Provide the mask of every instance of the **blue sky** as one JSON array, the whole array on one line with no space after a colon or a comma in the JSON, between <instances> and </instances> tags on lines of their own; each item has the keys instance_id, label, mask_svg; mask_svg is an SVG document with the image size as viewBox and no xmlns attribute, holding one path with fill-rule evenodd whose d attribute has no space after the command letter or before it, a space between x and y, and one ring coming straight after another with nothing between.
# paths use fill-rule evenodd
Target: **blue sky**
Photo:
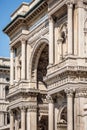
<instances>
[{"instance_id":1,"label":"blue sky","mask_svg":"<svg viewBox=\"0 0 87 130\"><path fill-rule=\"evenodd\" d=\"M10 53L9 52L9 38L6 34L2 33L4 32L2 31L11 20L10 19L10 15L20 6L22 2L28 2L28 3L32 0L0 0L0 57L9 57Z\"/></svg>"}]
</instances>

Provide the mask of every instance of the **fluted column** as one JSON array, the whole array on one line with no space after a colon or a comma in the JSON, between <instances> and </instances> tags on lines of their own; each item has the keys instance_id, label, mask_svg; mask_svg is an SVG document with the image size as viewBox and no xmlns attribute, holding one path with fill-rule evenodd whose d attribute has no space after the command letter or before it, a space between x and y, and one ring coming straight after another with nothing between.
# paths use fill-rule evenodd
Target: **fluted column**
<instances>
[{"instance_id":1,"label":"fluted column","mask_svg":"<svg viewBox=\"0 0 87 130\"><path fill-rule=\"evenodd\" d=\"M54 111L54 105L52 97L48 95L47 98L47 100L49 104L49 108L48 112L49 110L48 117L49 117L48 120L48 130L54 130L54 117L53 119Z\"/></svg>"},{"instance_id":2,"label":"fluted column","mask_svg":"<svg viewBox=\"0 0 87 130\"><path fill-rule=\"evenodd\" d=\"M27 112L27 130L37 130L37 106L35 105L30 105L29 107L28 105Z\"/></svg>"},{"instance_id":3,"label":"fluted column","mask_svg":"<svg viewBox=\"0 0 87 130\"><path fill-rule=\"evenodd\" d=\"M21 130L25 130L25 126L26 128L25 123L25 110L27 110L23 107L22 109L21 107Z\"/></svg>"},{"instance_id":4,"label":"fluted column","mask_svg":"<svg viewBox=\"0 0 87 130\"><path fill-rule=\"evenodd\" d=\"M73 4L69 1L67 2L68 14L68 55L74 54L73 53Z\"/></svg>"},{"instance_id":5,"label":"fluted column","mask_svg":"<svg viewBox=\"0 0 87 130\"><path fill-rule=\"evenodd\" d=\"M53 41L54 35L53 37L54 31L54 22L52 17L50 15L49 20L49 65L52 64L53 64L54 60L54 39Z\"/></svg>"},{"instance_id":6,"label":"fluted column","mask_svg":"<svg viewBox=\"0 0 87 130\"><path fill-rule=\"evenodd\" d=\"M13 85L14 77L14 52L13 48L11 48L10 53L10 85Z\"/></svg>"},{"instance_id":7,"label":"fluted column","mask_svg":"<svg viewBox=\"0 0 87 130\"><path fill-rule=\"evenodd\" d=\"M83 32L84 26L84 9L83 0L78 0L77 3L78 17L78 54L81 58L82 57L85 55L84 52L84 30Z\"/></svg>"},{"instance_id":8,"label":"fluted column","mask_svg":"<svg viewBox=\"0 0 87 130\"><path fill-rule=\"evenodd\" d=\"M26 62L25 64L26 59L25 61L26 53L26 49L25 51L26 47L26 43L25 39L22 39L21 43L22 41L21 45L22 43L22 64L21 75L21 79L24 80L25 80L25 66Z\"/></svg>"},{"instance_id":9,"label":"fluted column","mask_svg":"<svg viewBox=\"0 0 87 130\"><path fill-rule=\"evenodd\" d=\"M10 130L14 130L14 115L12 111L10 111Z\"/></svg>"},{"instance_id":10,"label":"fluted column","mask_svg":"<svg viewBox=\"0 0 87 130\"><path fill-rule=\"evenodd\" d=\"M73 112L73 89L71 89L67 88L65 91L67 95L67 130L73 130L74 127L73 124L74 126L73 121L73 117L74 119Z\"/></svg>"}]
</instances>

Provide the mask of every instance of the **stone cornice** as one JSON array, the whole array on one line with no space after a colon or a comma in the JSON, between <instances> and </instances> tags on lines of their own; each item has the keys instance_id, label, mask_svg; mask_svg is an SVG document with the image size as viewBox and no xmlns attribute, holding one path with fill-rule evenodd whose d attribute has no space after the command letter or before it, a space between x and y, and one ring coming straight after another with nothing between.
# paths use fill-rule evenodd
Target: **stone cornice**
<instances>
[{"instance_id":1,"label":"stone cornice","mask_svg":"<svg viewBox=\"0 0 87 130\"><path fill-rule=\"evenodd\" d=\"M23 24L25 26L27 22L28 22L33 18L31 17L35 17L38 13L40 13L42 8L43 11L45 7L46 8L47 7L47 3L43 0L39 1L35 6L36 7L32 7L34 8L29 11L24 15L18 15L15 19L14 17L13 21L10 22L3 30L4 32L10 36L15 28L16 26L16 30L18 26ZM21 22L20 23L20 21L21 21Z\"/></svg>"}]
</instances>

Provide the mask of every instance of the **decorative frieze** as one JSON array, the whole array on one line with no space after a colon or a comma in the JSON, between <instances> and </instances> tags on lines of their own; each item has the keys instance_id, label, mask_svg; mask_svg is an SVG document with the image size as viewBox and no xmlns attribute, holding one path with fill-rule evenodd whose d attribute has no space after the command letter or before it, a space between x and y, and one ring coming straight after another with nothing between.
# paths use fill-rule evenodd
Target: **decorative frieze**
<instances>
[{"instance_id":1,"label":"decorative frieze","mask_svg":"<svg viewBox=\"0 0 87 130\"><path fill-rule=\"evenodd\" d=\"M87 97L87 88L78 88L77 90L76 88L75 96L76 98L81 97L85 97L83 98Z\"/></svg>"}]
</instances>

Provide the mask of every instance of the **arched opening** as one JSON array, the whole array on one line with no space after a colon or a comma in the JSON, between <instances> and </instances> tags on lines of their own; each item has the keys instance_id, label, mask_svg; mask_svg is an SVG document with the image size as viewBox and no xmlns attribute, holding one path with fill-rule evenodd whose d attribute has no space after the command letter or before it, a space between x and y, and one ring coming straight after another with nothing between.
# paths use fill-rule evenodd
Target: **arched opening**
<instances>
[{"instance_id":1,"label":"arched opening","mask_svg":"<svg viewBox=\"0 0 87 130\"><path fill-rule=\"evenodd\" d=\"M67 130L67 107L65 105L61 110L60 114L60 118L57 124L57 126L58 130Z\"/></svg>"},{"instance_id":2,"label":"arched opening","mask_svg":"<svg viewBox=\"0 0 87 130\"><path fill-rule=\"evenodd\" d=\"M46 90L46 83L44 81L44 77L46 76L47 72L47 67L49 63L49 49L48 42L45 38L44 40L42 39L34 46L31 56L30 67L31 75L30 76L31 82L35 83L34 86L34 88Z\"/></svg>"},{"instance_id":3,"label":"arched opening","mask_svg":"<svg viewBox=\"0 0 87 130\"><path fill-rule=\"evenodd\" d=\"M45 82L44 81L44 77L45 77L47 73L47 69L48 63L49 62L48 59L48 45L45 45L44 49L43 49L38 62L37 71L37 85L38 89L42 90L46 90L47 87Z\"/></svg>"},{"instance_id":4,"label":"arched opening","mask_svg":"<svg viewBox=\"0 0 87 130\"><path fill-rule=\"evenodd\" d=\"M37 109L38 107L37 112L37 129L40 130L48 130L48 117L47 112L44 108L43 110L44 104L46 109L46 100L47 90L47 86L44 80L45 75L46 77L47 71L47 67L49 63L49 46L47 42L43 40L44 41L39 41L33 49L32 55L31 58L32 56L31 73L31 82L35 85L32 85L32 87L34 86L34 88L40 90L37 96ZM40 118L41 116L44 118L40 120Z\"/></svg>"},{"instance_id":5,"label":"arched opening","mask_svg":"<svg viewBox=\"0 0 87 130\"><path fill-rule=\"evenodd\" d=\"M48 130L48 116L44 115L42 116L41 117L41 118L39 122L39 125L38 130Z\"/></svg>"}]
</instances>

